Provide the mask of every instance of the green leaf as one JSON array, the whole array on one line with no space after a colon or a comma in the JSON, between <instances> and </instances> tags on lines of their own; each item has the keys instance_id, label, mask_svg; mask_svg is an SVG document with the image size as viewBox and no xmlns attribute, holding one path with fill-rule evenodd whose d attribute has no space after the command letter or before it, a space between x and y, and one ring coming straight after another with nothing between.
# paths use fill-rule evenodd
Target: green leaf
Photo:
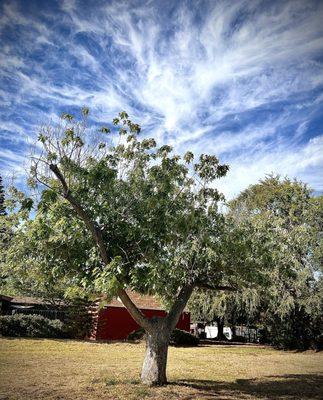
<instances>
[{"instance_id":1,"label":"green leaf","mask_svg":"<svg viewBox=\"0 0 323 400\"><path fill-rule=\"evenodd\" d=\"M102 126L104 127L101 127L99 131L102 133L106 133L107 134L111 132L111 131L108 127Z\"/></svg>"},{"instance_id":2,"label":"green leaf","mask_svg":"<svg viewBox=\"0 0 323 400\"><path fill-rule=\"evenodd\" d=\"M74 116L71 114L66 113L62 113L61 118L64 120L66 120L70 122L74 119Z\"/></svg>"},{"instance_id":3,"label":"green leaf","mask_svg":"<svg viewBox=\"0 0 323 400\"><path fill-rule=\"evenodd\" d=\"M87 117L88 116L90 111L88 107L82 107L81 112L84 117Z\"/></svg>"}]
</instances>

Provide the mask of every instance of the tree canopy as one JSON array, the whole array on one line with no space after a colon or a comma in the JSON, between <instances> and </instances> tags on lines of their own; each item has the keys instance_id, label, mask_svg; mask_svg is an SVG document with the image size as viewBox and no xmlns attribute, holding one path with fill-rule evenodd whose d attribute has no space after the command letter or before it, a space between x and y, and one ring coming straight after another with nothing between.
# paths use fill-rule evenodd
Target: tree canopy
<instances>
[{"instance_id":1,"label":"tree canopy","mask_svg":"<svg viewBox=\"0 0 323 400\"><path fill-rule=\"evenodd\" d=\"M242 317L246 323L256 324L260 327L265 326L268 331L269 339L275 344L290 347L308 347L311 341L317 341L322 327L323 298L321 269L322 265L323 196L311 197L311 190L301 182L277 176L268 176L257 184L251 186L229 203L228 217L235 224L246 223L255 226L267 233L267 238L264 244L270 256L268 260L270 267L266 269L265 276L266 285L244 290L233 295L209 293L201 293L194 299L193 306L195 313L206 320L224 318L229 325Z\"/></svg>"},{"instance_id":2,"label":"tree canopy","mask_svg":"<svg viewBox=\"0 0 323 400\"><path fill-rule=\"evenodd\" d=\"M264 233L246 221L238 225L231 224L218 210L218 203L224 198L214 187L214 182L228 172L228 166L220 163L216 156L203 154L196 160L190 151L182 157L174 153L169 145L158 146L153 138L139 138L140 126L132 122L124 111L109 125L102 127L95 134L87 126L89 110L83 107L80 120L69 114L63 114L58 125L42 127L38 137L42 150L32 157L31 173L28 183L33 190L40 189L39 198L33 199L14 189L9 203L11 211L7 219L14 234L4 265L10 279L18 280L21 288L35 286L32 282L36 273L36 290L54 290L67 295L74 292L117 294L133 317L148 333L148 349L143 370L143 381L149 383L162 383L166 381L165 369L169 336L195 287L231 290L262 281L268 255L263 249ZM170 305L167 317L148 320L127 295L126 288L131 288L141 293L150 293L161 297ZM244 234L246 230L254 232L253 236ZM33 209L34 217L30 218L29 212Z\"/></svg>"}]
</instances>

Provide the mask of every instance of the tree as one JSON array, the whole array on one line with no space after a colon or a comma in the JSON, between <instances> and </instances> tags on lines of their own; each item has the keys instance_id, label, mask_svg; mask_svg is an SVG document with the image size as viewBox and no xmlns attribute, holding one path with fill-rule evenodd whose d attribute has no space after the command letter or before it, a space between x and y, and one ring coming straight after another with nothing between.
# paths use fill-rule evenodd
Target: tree
<instances>
[{"instance_id":1,"label":"tree","mask_svg":"<svg viewBox=\"0 0 323 400\"><path fill-rule=\"evenodd\" d=\"M140 127L132 122L124 111L113 122L120 132L117 142L108 126L102 127L97 139L91 135L86 127L89 110L83 107L81 120L77 122L71 114L63 114L59 125L43 127L38 135L43 152L33 155L29 186L42 189L39 200L34 203L35 217L31 220L26 214L33 206L33 201L19 192L14 193L23 205L19 210L25 217L16 215L15 235L20 245L7 252L6 266L12 271L23 269L28 283L31 270L51 278L54 284L62 279L67 290L82 290L89 293L117 294L137 323L147 331L147 348L142 371L142 381L147 384L164 384L166 380L166 367L169 338L195 287L205 287L221 290L232 290L237 285L247 285L261 275L262 256L260 241L246 239L239 229L229 225L218 211L218 202L223 198L213 186L213 182L226 174L229 166L220 164L215 156L202 154L194 164L194 153L188 152L182 157L173 154L170 146L157 147L155 139L138 139ZM125 288L160 296L169 302L169 311L166 317L148 319L129 298ZM254 255L243 261L249 251L254 251Z\"/></svg>"},{"instance_id":2,"label":"tree","mask_svg":"<svg viewBox=\"0 0 323 400\"><path fill-rule=\"evenodd\" d=\"M272 266L267 272L268 286L257 289L258 324L263 324L267 327L273 343L287 347L308 347L311 341L318 337L322 324L322 276L320 270L322 266L322 244L323 208L322 196L315 198L311 197L311 190L303 183L286 178L282 179L278 176L269 176L257 184L249 187L230 203L230 216L236 221L248 220L252 224L262 225L270 235L267 244L271 250Z\"/></svg>"},{"instance_id":3,"label":"tree","mask_svg":"<svg viewBox=\"0 0 323 400\"><path fill-rule=\"evenodd\" d=\"M243 325L251 323L254 323L258 308L259 297L255 288L250 288L232 292L217 292L213 290L201 289L195 292L189 302L189 308L193 321L202 321L203 323L210 324L216 321L218 330L217 339L220 340L228 340L224 333L224 326L226 325L231 327L233 341L236 337L235 330L235 325Z\"/></svg>"}]
</instances>

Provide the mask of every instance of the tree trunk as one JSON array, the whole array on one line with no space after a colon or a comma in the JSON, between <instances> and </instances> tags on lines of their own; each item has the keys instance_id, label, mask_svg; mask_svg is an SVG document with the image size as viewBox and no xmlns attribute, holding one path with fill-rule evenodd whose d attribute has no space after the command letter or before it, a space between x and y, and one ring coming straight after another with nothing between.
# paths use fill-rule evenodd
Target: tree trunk
<instances>
[{"instance_id":1,"label":"tree trunk","mask_svg":"<svg viewBox=\"0 0 323 400\"><path fill-rule=\"evenodd\" d=\"M232 341L236 341L237 336L236 333L236 327L237 326L233 325L231 327L232 336L231 339Z\"/></svg>"},{"instance_id":2,"label":"tree trunk","mask_svg":"<svg viewBox=\"0 0 323 400\"><path fill-rule=\"evenodd\" d=\"M141 379L143 383L151 386L156 385L162 385L167 383L166 370L168 347L169 346L170 330L165 323L165 318L155 318L156 326L146 334L146 352L141 375Z\"/></svg>"},{"instance_id":3,"label":"tree trunk","mask_svg":"<svg viewBox=\"0 0 323 400\"><path fill-rule=\"evenodd\" d=\"M220 341L227 340L226 336L224 334L224 319L222 318L217 318L217 326L218 330L217 339Z\"/></svg>"}]
</instances>

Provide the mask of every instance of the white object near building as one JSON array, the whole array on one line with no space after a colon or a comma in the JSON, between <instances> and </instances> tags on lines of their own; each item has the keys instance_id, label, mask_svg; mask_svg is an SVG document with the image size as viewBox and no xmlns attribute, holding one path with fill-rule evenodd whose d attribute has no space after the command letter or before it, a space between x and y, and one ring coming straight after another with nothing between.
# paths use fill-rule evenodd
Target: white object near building
<instances>
[{"instance_id":1,"label":"white object near building","mask_svg":"<svg viewBox=\"0 0 323 400\"><path fill-rule=\"evenodd\" d=\"M206 325L205 328L206 338L208 339L212 339L217 337L218 332L218 328L215 326L210 326ZM230 340L232 339L232 332L230 327L224 327L224 333L226 337Z\"/></svg>"}]
</instances>

